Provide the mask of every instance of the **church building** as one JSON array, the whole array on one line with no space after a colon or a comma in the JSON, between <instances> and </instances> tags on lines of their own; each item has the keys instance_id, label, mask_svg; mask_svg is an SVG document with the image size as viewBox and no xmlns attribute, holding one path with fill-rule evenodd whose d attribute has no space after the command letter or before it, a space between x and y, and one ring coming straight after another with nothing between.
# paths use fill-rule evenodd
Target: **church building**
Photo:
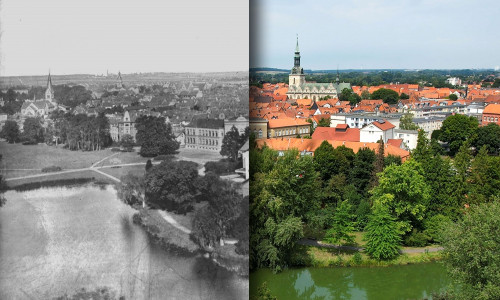
<instances>
[{"instance_id":1,"label":"church building","mask_svg":"<svg viewBox=\"0 0 500 300\"><path fill-rule=\"evenodd\" d=\"M303 69L300 65L300 54L298 40L297 36L297 41L294 58L294 65L289 76L289 88L287 93L288 99L311 99L315 101L326 96L329 96L336 99L344 88L352 89L350 83L340 82L339 75L337 74L336 83L318 83L306 82Z\"/></svg>"},{"instance_id":2,"label":"church building","mask_svg":"<svg viewBox=\"0 0 500 300\"><path fill-rule=\"evenodd\" d=\"M58 108L58 104L56 102L54 98L54 90L52 86L51 76L49 71L47 82L47 88L45 92L45 98L41 99L25 100L21 108L21 114L26 117L36 117L40 116L44 117L48 116L49 113Z\"/></svg>"}]
</instances>

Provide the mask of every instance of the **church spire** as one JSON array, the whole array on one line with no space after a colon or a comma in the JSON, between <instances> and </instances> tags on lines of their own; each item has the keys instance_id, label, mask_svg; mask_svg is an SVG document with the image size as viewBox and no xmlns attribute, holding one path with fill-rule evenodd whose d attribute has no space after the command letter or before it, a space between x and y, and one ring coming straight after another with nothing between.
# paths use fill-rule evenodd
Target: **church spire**
<instances>
[{"instance_id":1,"label":"church spire","mask_svg":"<svg viewBox=\"0 0 500 300\"><path fill-rule=\"evenodd\" d=\"M300 68L300 54L298 40L298 33L297 36L297 41L295 50L294 61L294 68Z\"/></svg>"},{"instance_id":2,"label":"church spire","mask_svg":"<svg viewBox=\"0 0 500 300\"><path fill-rule=\"evenodd\" d=\"M299 48L298 37L298 33L297 35L297 39L295 51L296 53L300 53Z\"/></svg>"},{"instance_id":3,"label":"church spire","mask_svg":"<svg viewBox=\"0 0 500 300\"><path fill-rule=\"evenodd\" d=\"M52 86L52 82L51 77L50 70L49 68L49 72L47 80L47 88L45 94L45 99L51 101L54 99L54 91Z\"/></svg>"}]
</instances>

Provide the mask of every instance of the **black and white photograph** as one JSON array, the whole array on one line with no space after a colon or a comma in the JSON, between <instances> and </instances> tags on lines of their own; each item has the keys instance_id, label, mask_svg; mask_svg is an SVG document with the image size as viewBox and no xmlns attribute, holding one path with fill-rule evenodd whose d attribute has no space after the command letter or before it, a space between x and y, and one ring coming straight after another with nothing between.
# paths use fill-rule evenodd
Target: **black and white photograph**
<instances>
[{"instance_id":1,"label":"black and white photograph","mask_svg":"<svg viewBox=\"0 0 500 300\"><path fill-rule=\"evenodd\" d=\"M249 71L249 1L217 0L213 1L53 0L0 0L0 299L93 299L97 300L172 299L247 299L249 295Z\"/></svg>"}]
</instances>

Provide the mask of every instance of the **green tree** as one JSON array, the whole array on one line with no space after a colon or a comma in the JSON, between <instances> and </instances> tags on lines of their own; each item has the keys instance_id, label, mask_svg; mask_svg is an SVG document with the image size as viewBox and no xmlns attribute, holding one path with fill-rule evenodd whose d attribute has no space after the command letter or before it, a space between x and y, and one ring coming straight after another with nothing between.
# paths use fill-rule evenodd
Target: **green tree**
<instances>
[{"instance_id":1,"label":"green tree","mask_svg":"<svg viewBox=\"0 0 500 300\"><path fill-rule=\"evenodd\" d=\"M468 202L477 204L491 200L492 196L500 194L498 187L500 184L500 158L488 156L487 151L487 147L486 145L481 148L476 156L471 163L470 167L470 171L467 182L470 194L469 192Z\"/></svg>"},{"instance_id":2,"label":"green tree","mask_svg":"<svg viewBox=\"0 0 500 300\"><path fill-rule=\"evenodd\" d=\"M341 92L339 96L339 100L342 101L349 101L351 105L355 105L361 101L361 97L348 88L344 88Z\"/></svg>"},{"instance_id":3,"label":"green tree","mask_svg":"<svg viewBox=\"0 0 500 300\"><path fill-rule=\"evenodd\" d=\"M40 142L43 142L44 138L43 139L43 134L44 128L43 130L42 123L43 121L39 118L26 118L23 124L23 128L22 139L24 144L36 144Z\"/></svg>"},{"instance_id":4,"label":"green tree","mask_svg":"<svg viewBox=\"0 0 500 300\"><path fill-rule=\"evenodd\" d=\"M343 241L348 244L352 244L354 241L354 235L351 235L355 228L354 217L355 217L351 212L351 205L346 201L342 201L338 206L332 218L331 225L330 229L328 229L325 235L325 240L330 243L335 244L341 243Z\"/></svg>"},{"instance_id":5,"label":"green tree","mask_svg":"<svg viewBox=\"0 0 500 300\"><path fill-rule=\"evenodd\" d=\"M19 128L17 122L16 122L12 120L7 120L4 125L1 132L0 133L0 137L6 139L8 143L15 143L19 141L20 137L20 133Z\"/></svg>"},{"instance_id":6,"label":"green tree","mask_svg":"<svg viewBox=\"0 0 500 300\"><path fill-rule=\"evenodd\" d=\"M144 157L153 157L158 155L173 154L179 149L180 144L176 141L170 124L166 124L164 117L157 117L144 115L136 118L136 130L137 128L136 139L137 143L141 146L140 155Z\"/></svg>"},{"instance_id":7,"label":"green tree","mask_svg":"<svg viewBox=\"0 0 500 300\"><path fill-rule=\"evenodd\" d=\"M124 134L121 138L120 140L120 144L125 150L125 151L129 152L133 151L134 141L133 137L132 136L128 134Z\"/></svg>"},{"instance_id":8,"label":"green tree","mask_svg":"<svg viewBox=\"0 0 500 300\"><path fill-rule=\"evenodd\" d=\"M478 120L474 117L470 117L463 115L457 114L448 117L444 120L440 131L439 139L444 142L448 143L451 155L455 155L458 150L463 143L474 135L478 127Z\"/></svg>"},{"instance_id":9,"label":"green tree","mask_svg":"<svg viewBox=\"0 0 500 300\"><path fill-rule=\"evenodd\" d=\"M318 123L317 127L330 127L330 119L326 118L321 118L319 122Z\"/></svg>"},{"instance_id":10,"label":"green tree","mask_svg":"<svg viewBox=\"0 0 500 300\"><path fill-rule=\"evenodd\" d=\"M399 95L396 91L389 89L382 88L373 92L371 98L375 100L378 99L382 99L384 103L393 104L397 104L399 99Z\"/></svg>"},{"instance_id":11,"label":"green tree","mask_svg":"<svg viewBox=\"0 0 500 300\"><path fill-rule=\"evenodd\" d=\"M400 129L407 130L417 130L420 128L414 123L413 122L413 114L409 113L405 114L400 118L400 123L399 125Z\"/></svg>"},{"instance_id":12,"label":"green tree","mask_svg":"<svg viewBox=\"0 0 500 300\"><path fill-rule=\"evenodd\" d=\"M165 161L160 164L152 168L146 175L145 181L146 191L146 201L161 208L173 211L179 213L185 213L191 211L193 207L193 202L197 193L196 183L199 175L196 162L186 161L173 161L167 162Z\"/></svg>"},{"instance_id":13,"label":"green tree","mask_svg":"<svg viewBox=\"0 0 500 300\"><path fill-rule=\"evenodd\" d=\"M225 134L222 142L220 154L223 156L227 156L230 160L235 161L238 159L238 151L243 145L246 141L239 133L238 129L233 125L232 128L227 132Z\"/></svg>"},{"instance_id":14,"label":"green tree","mask_svg":"<svg viewBox=\"0 0 500 300\"><path fill-rule=\"evenodd\" d=\"M450 94L448 97L448 99L453 100L451 101L456 101L458 98L459 97L455 94Z\"/></svg>"},{"instance_id":15,"label":"green tree","mask_svg":"<svg viewBox=\"0 0 500 300\"><path fill-rule=\"evenodd\" d=\"M450 223L444 230L441 236L441 242L444 249L444 260L450 275L460 285L460 291L455 296L459 299L499 299L500 295L500 243L498 239L500 235L500 199L497 199L491 203L472 206L463 217L463 218L456 223Z\"/></svg>"},{"instance_id":16,"label":"green tree","mask_svg":"<svg viewBox=\"0 0 500 300\"><path fill-rule=\"evenodd\" d=\"M392 216L388 208L380 202L391 202L392 195L383 195L378 199L382 201L376 201L374 205L372 214L369 217L369 221L365 228L366 232L364 238L367 242L365 248L366 253L371 257L378 260L385 260L392 259L398 256L401 242L399 227L394 216Z\"/></svg>"},{"instance_id":17,"label":"green tree","mask_svg":"<svg viewBox=\"0 0 500 300\"><path fill-rule=\"evenodd\" d=\"M350 181L356 188L357 192L363 195L367 195L367 189L369 186L370 180L374 171L375 152L368 148L362 148L357 152L353 162L353 166L350 171Z\"/></svg>"},{"instance_id":18,"label":"green tree","mask_svg":"<svg viewBox=\"0 0 500 300\"><path fill-rule=\"evenodd\" d=\"M364 90L361 94L361 99L365 100L370 99L371 99L371 95L368 90Z\"/></svg>"},{"instance_id":19,"label":"green tree","mask_svg":"<svg viewBox=\"0 0 500 300\"><path fill-rule=\"evenodd\" d=\"M476 135L473 139L472 144L476 149L479 149L486 145L489 154L498 155L500 147L500 126L495 123L489 123L488 125L479 127L477 128Z\"/></svg>"},{"instance_id":20,"label":"green tree","mask_svg":"<svg viewBox=\"0 0 500 300\"><path fill-rule=\"evenodd\" d=\"M405 93L401 93L400 95L400 99L409 99L409 95Z\"/></svg>"},{"instance_id":21,"label":"green tree","mask_svg":"<svg viewBox=\"0 0 500 300\"><path fill-rule=\"evenodd\" d=\"M145 207L145 186L144 177L135 175L129 172L127 175L121 177L121 181L118 188L118 198L122 200L126 204L131 206L135 206L142 205L142 207Z\"/></svg>"},{"instance_id":22,"label":"green tree","mask_svg":"<svg viewBox=\"0 0 500 300\"><path fill-rule=\"evenodd\" d=\"M375 161L374 162L374 166L371 179L371 183L370 186L373 187L378 185L379 179L378 175L377 174L383 171L385 166L385 157L384 153L385 151L385 147L384 143L382 139L378 140L379 145L378 150L376 153Z\"/></svg>"},{"instance_id":23,"label":"green tree","mask_svg":"<svg viewBox=\"0 0 500 300\"><path fill-rule=\"evenodd\" d=\"M145 170L146 172L150 170L153 166L151 159L148 159L146 163Z\"/></svg>"},{"instance_id":24,"label":"green tree","mask_svg":"<svg viewBox=\"0 0 500 300\"><path fill-rule=\"evenodd\" d=\"M251 234L250 239L250 267L269 267L278 271L290 262L290 255L298 240L303 237L303 223L308 212L318 210L320 206L321 190L321 185L318 172L314 170L312 156L300 156L297 150L287 152L276 160L256 159L270 164L259 167L263 172L254 173L254 179L250 187L250 230ZM264 152L259 154L269 155Z\"/></svg>"},{"instance_id":25,"label":"green tree","mask_svg":"<svg viewBox=\"0 0 500 300\"><path fill-rule=\"evenodd\" d=\"M387 201L380 204L387 206L397 219L401 230L404 233L410 232L413 227L418 225L423 219L430 200L430 190L423 175L423 170L420 164L411 158L400 166L392 165L385 168L383 172L379 174L379 184L371 192L374 200L382 201ZM391 195L387 198L383 195Z\"/></svg>"}]
</instances>

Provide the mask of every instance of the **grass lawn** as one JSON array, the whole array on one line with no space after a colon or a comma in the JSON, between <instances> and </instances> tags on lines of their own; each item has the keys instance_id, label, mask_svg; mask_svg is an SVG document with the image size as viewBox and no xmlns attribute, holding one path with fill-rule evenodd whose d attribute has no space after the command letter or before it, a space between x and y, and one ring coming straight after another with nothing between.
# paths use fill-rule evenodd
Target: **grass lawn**
<instances>
[{"instance_id":1,"label":"grass lawn","mask_svg":"<svg viewBox=\"0 0 500 300\"><path fill-rule=\"evenodd\" d=\"M292 260L295 264L303 266L324 267L331 267L368 266L380 266L403 265L408 264L429 262L439 260L442 258L441 252L419 253L405 253L392 260L382 261L371 259L367 254L360 252L355 259L356 251L348 250L342 250L330 248L324 248L312 246L299 245L296 250L292 255Z\"/></svg>"},{"instance_id":2,"label":"grass lawn","mask_svg":"<svg viewBox=\"0 0 500 300\"><path fill-rule=\"evenodd\" d=\"M74 169L90 167L94 163L113 153L108 149L97 151L90 151L86 152L80 151L70 151L61 147L49 146L45 144L31 145L13 144L9 144L5 142L0 142L0 152L3 156L0 167L0 169L40 169L51 166L58 166L64 169Z\"/></svg>"},{"instance_id":3,"label":"grass lawn","mask_svg":"<svg viewBox=\"0 0 500 300\"><path fill-rule=\"evenodd\" d=\"M145 165L136 165L132 166L127 166L112 168L104 168L98 169L101 171L105 173L113 176L119 179L123 176L127 175L129 172L137 176L143 176L145 172Z\"/></svg>"},{"instance_id":4,"label":"grass lawn","mask_svg":"<svg viewBox=\"0 0 500 300\"><path fill-rule=\"evenodd\" d=\"M211 161L217 161L223 158L218 152L214 152L203 150L193 149L181 148L176 156L177 156L179 160L187 160L196 162L201 165L204 165L206 162Z\"/></svg>"},{"instance_id":5,"label":"grass lawn","mask_svg":"<svg viewBox=\"0 0 500 300\"><path fill-rule=\"evenodd\" d=\"M140 215L144 224L149 231L155 234L167 244L172 244L185 249L191 252L195 252L199 249L198 245L193 242L190 238L189 235L176 228L169 223L155 210L146 210L142 209L140 212Z\"/></svg>"}]
</instances>

